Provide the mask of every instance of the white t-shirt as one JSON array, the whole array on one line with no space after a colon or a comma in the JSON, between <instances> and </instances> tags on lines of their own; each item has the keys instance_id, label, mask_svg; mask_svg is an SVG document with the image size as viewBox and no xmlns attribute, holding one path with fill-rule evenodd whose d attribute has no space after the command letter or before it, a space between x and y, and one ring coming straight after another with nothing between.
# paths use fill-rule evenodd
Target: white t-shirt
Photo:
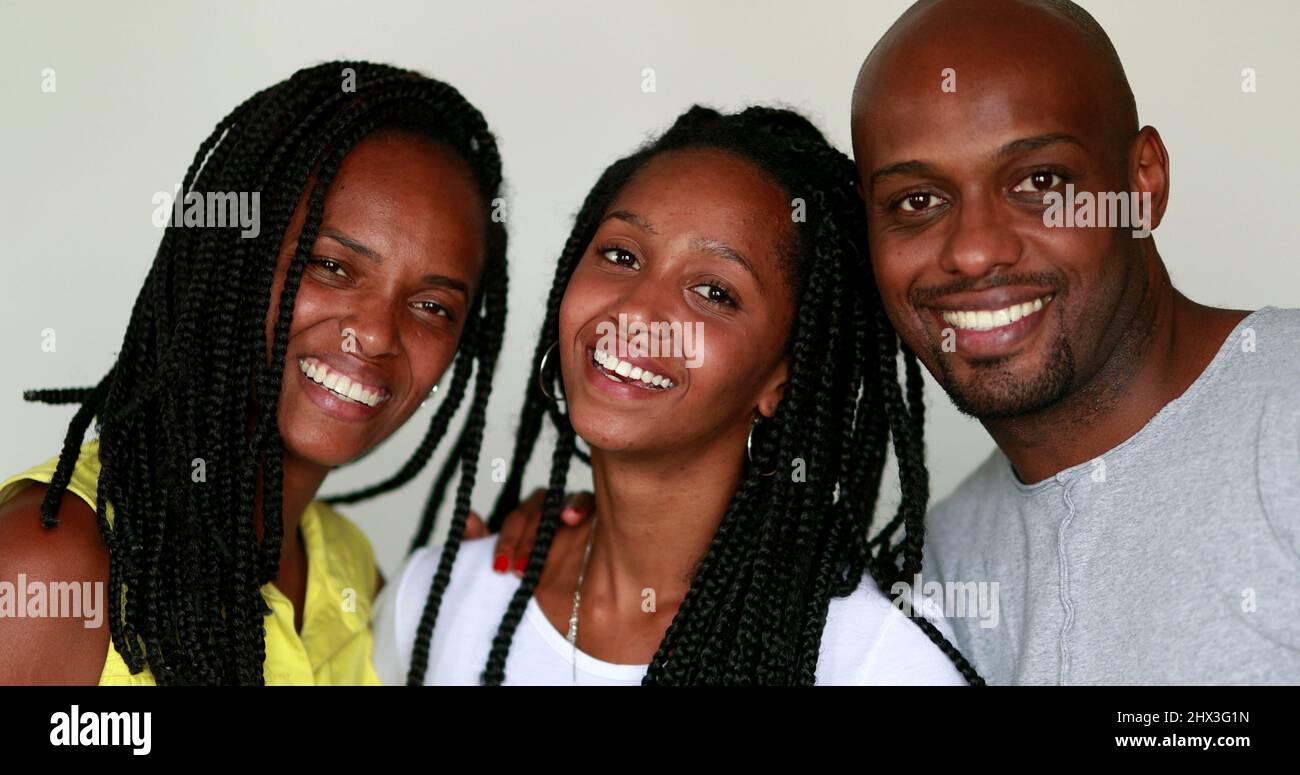
<instances>
[{"instance_id":1,"label":"white t-shirt","mask_svg":"<svg viewBox=\"0 0 1300 775\"><path fill-rule=\"evenodd\" d=\"M868 580L846 598L831 598L815 676L818 685L965 685L964 680L945 654ZM425 685L477 685L502 618L521 580L511 573L499 574L492 569L495 535L462 543L434 630ZM614 664L579 651L552 625L533 596L514 635L504 671L506 685L573 685L575 657L577 685L638 685L647 670L647 664ZM378 676L384 684L405 684L416 632L442 551L441 547L425 547L412 554L396 580L386 585L376 602L374 661ZM951 628L933 606L915 603L951 642Z\"/></svg>"}]
</instances>

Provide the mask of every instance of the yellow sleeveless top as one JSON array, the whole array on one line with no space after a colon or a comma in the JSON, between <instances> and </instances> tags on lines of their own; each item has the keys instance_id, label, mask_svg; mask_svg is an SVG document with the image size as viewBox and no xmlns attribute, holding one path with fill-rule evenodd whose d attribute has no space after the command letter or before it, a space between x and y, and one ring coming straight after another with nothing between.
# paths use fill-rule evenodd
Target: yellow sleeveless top
<instances>
[{"instance_id":1,"label":"yellow sleeveless top","mask_svg":"<svg viewBox=\"0 0 1300 775\"><path fill-rule=\"evenodd\" d=\"M260 589L271 611L265 622L266 634L265 684L270 685L376 685L380 683L372 665L373 643L370 612L377 589L377 568L371 544L359 528L322 501L313 501L302 514L300 525L307 561L307 581L301 636L296 630L293 603L270 582ZM100 468L97 439L83 444L68 489L95 510ZM111 641L98 685L155 685L155 680L147 664L141 673L132 674ZM54 477L58 456L0 483L0 505L32 482L49 483ZM106 512L111 526L113 518L111 503Z\"/></svg>"}]
</instances>

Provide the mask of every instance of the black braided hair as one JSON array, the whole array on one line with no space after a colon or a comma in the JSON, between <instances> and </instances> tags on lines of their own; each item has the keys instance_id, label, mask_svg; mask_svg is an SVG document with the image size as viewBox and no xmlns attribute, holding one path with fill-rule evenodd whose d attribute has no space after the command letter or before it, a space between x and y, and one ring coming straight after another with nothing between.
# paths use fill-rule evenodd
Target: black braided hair
<instances>
[{"instance_id":1,"label":"black braided hair","mask_svg":"<svg viewBox=\"0 0 1300 775\"><path fill-rule=\"evenodd\" d=\"M920 372L906 351L908 386L905 396L896 375L900 344L883 311L867 262L865 215L856 191L856 168L803 117L787 110L753 107L729 116L697 105L682 115L662 136L606 169L584 202L558 264L532 366L540 373L546 351L558 337L559 307L570 278L615 196L652 157L670 150L711 149L731 153L756 165L792 198L805 199L807 214L785 251L788 278L798 304L789 340L790 378L776 413L755 435L755 463L748 468L645 677L646 684L812 684L830 598L852 593L867 572L886 594L900 572L890 561L900 553L919 569L923 519L928 492L923 446ZM545 417L549 416L558 434L540 525L523 579L501 623L481 679L484 684L501 684L511 639L538 582L557 529L576 437L569 420L530 378L510 472L488 522L494 531L519 500L523 471L532 454ZM414 645L408 684L423 683L434 624L462 536L463 523L453 525L428 597ZM890 529L904 528L902 542L867 540L891 437L902 473L902 503ZM973 684L981 680L964 658L929 622L916 620ZM559 395L558 367L552 358L541 377L551 395ZM791 464L802 458L807 481L792 481Z\"/></svg>"},{"instance_id":2,"label":"black braided hair","mask_svg":"<svg viewBox=\"0 0 1300 775\"><path fill-rule=\"evenodd\" d=\"M282 537L283 442L276 421L289 331L297 291L321 222L325 197L345 155L363 138L378 130L395 129L424 135L449 148L469 165L487 213L502 186L501 160L496 141L481 113L451 86L414 72L366 62L342 61L312 66L253 96L221 120L197 152L181 186L184 192L260 192L263 217L259 236L242 239L237 229L167 227L136 303L115 365L95 388L26 391L27 401L79 404L41 510L43 525L53 526L89 422L98 415L101 469L98 485L98 521L110 557L108 597L113 644L134 674L149 666L159 684L263 684L265 603L259 589L277 576ZM471 408L454 452L466 473L474 470L506 312L506 234L503 224L488 217L484 279L464 332L449 389L414 457L385 482L329 500L346 504L391 490L413 479L429 461L465 395L471 374L478 365ZM278 255L289 221L313 175L306 217L280 296L271 349L264 334ZM256 535L254 497L260 477L264 490L263 539ZM464 476L456 501L461 520L467 510L474 477ZM199 487L190 482L191 460L203 458L208 479ZM116 518L110 527L105 515L110 501ZM344 89L345 76L354 78L354 89Z\"/></svg>"}]
</instances>

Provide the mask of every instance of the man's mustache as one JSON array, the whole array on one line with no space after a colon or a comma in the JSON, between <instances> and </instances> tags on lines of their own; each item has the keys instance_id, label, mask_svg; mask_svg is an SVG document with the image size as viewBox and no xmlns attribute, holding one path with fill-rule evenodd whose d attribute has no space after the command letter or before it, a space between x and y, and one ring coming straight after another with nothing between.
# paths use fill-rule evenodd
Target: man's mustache
<instances>
[{"instance_id":1,"label":"man's mustache","mask_svg":"<svg viewBox=\"0 0 1300 775\"><path fill-rule=\"evenodd\" d=\"M1030 273L998 274L982 277L964 278L942 285L914 288L909 295L909 299L914 306L923 306L936 299L952 294L970 291L980 291L1006 286L1024 285L1050 288L1055 295L1063 295L1067 289L1063 273L1042 271Z\"/></svg>"}]
</instances>

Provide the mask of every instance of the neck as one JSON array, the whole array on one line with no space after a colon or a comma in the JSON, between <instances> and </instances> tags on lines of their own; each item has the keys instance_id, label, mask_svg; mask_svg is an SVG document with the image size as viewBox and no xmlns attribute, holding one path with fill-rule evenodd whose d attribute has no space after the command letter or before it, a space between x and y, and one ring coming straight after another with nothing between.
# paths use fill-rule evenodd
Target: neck
<instances>
[{"instance_id":1,"label":"neck","mask_svg":"<svg viewBox=\"0 0 1300 775\"><path fill-rule=\"evenodd\" d=\"M1209 308L1189 300L1174 288L1162 261L1152 245L1147 248L1145 282L1126 303L1132 311L1126 320L1113 320L1109 329L1116 332L1108 357L1100 369L1064 399L1043 410L1012 418L981 420L1024 483L1038 482L1071 467L1099 457L1136 433L1167 404L1183 393L1207 367L1232 329L1248 313Z\"/></svg>"},{"instance_id":2,"label":"neck","mask_svg":"<svg viewBox=\"0 0 1300 775\"><path fill-rule=\"evenodd\" d=\"M652 589L657 610L675 610L688 590L699 562L703 559L739 483L743 468L744 435L734 433L717 435L705 449L689 453L690 465L683 465L682 450L658 457L612 453L594 449L591 457L596 504L593 546L584 587L584 607L587 598L643 619L643 590Z\"/></svg>"},{"instance_id":3,"label":"neck","mask_svg":"<svg viewBox=\"0 0 1300 775\"><path fill-rule=\"evenodd\" d=\"M305 563L305 550L299 538L298 528L303 512L315 497L329 469L318 464L299 458L285 451L283 465L282 508L283 537L277 579L300 570ZM256 490L254 509L254 526L259 540L264 536L263 479L260 475Z\"/></svg>"}]
</instances>

